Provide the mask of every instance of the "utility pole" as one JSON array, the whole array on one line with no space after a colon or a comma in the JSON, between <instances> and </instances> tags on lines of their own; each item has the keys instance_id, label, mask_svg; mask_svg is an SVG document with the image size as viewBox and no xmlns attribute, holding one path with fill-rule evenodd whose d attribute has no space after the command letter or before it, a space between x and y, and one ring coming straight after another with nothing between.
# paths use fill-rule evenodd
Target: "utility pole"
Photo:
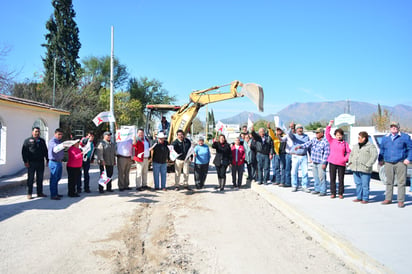
<instances>
[{"instance_id":1,"label":"utility pole","mask_svg":"<svg viewBox=\"0 0 412 274\"><path fill-rule=\"evenodd\" d=\"M55 57L54 60L54 65L53 80L53 88L52 103L53 108L55 105L55 97L56 81L56 65L57 57Z\"/></svg>"},{"instance_id":2,"label":"utility pole","mask_svg":"<svg viewBox=\"0 0 412 274\"><path fill-rule=\"evenodd\" d=\"M110 111L113 115L114 117L114 97L113 92L114 74L114 70L113 66L114 60L114 28L115 27L111 26L111 54L110 73ZM112 135L115 134L114 129L114 123L112 122L110 122L110 133L111 131Z\"/></svg>"}]
</instances>

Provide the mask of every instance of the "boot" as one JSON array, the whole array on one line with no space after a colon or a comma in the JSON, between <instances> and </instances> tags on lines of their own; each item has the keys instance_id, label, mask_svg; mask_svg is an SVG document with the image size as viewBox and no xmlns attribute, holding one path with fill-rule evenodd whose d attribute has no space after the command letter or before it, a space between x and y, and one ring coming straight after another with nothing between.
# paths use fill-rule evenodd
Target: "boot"
<instances>
[{"instance_id":1,"label":"boot","mask_svg":"<svg viewBox=\"0 0 412 274\"><path fill-rule=\"evenodd\" d=\"M224 191L225 184L226 182L226 178L221 179L222 182L220 187L220 191Z\"/></svg>"},{"instance_id":2,"label":"boot","mask_svg":"<svg viewBox=\"0 0 412 274\"><path fill-rule=\"evenodd\" d=\"M219 190L221 187L221 180L222 179L218 178L218 183L219 185L214 188L217 190Z\"/></svg>"}]
</instances>

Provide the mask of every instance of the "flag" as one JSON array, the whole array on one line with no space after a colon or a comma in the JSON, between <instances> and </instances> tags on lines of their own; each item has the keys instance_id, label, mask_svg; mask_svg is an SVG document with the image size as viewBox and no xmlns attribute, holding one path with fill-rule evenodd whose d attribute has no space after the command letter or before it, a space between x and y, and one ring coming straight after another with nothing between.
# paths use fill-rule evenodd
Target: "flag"
<instances>
[{"instance_id":1,"label":"flag","mask_svg":"<svg viewBox=\"0 0 412 274\"><path fill-rule=\"evenodd\" d=\"M123 127L120 129L116 131L116 142L123 142L129 140L133 140L133 138L135 135L135 127L133 126L129 126L127 127Z\"/></svg>"},{"instance_id":2,"label":"flag","mask_svg":"<svg viewBox=\"0 0 412 274\"><path fill-rule=\"evenodd\" d=\"M251 120L249 116L248 121L247 128L250 129L252 128L253 124L252 120Z\"/></svg>"},{"instance_id":3,"label":"flag","mask_svg":"<svg viewBox=\"0 0 412 274\"><path fill-rule=\"evenodd\" d=\"M99 181L98 180L99 185L104 186L109 182L110 182L111 178L109 176L108 178L105 170L103 170L100 176Z\"/></svg>"},{"instance_id":4,"label":"flag","mask_svg":"<svg viewBox=\"0 0 412 274\"><path fill-rule=\"evenodd\" d=\"M284 131L285 131L286 133L287 129L284 124L283 121L281 121L279 116L274 116L274 119L275 127L280 128Z\"/></svg>"},{"instance_id":5,"label":"flag","mask_svg":"<svg viewBox=\"0 0 412 274\"><path fill-rule=\"evenodd\" d=\"M106 112L102 112L97 115L93 120L93 121L97 127L98 126L103 122L116 122L115 119L114 114L112 112L108 111Z\"/></svg>"},{"instance_id":6,"label":"flag","mask_svg":"<svg viewBox=\"0 0 412 274\"><path fill-rule=\"evenodd\" d=\"M185 160L186 162L189 158L190 157L194 154L194 145L193 147L192 145L187 153Z\"/></svg>"},{"instance_id":7,"label":"flag","mask_svg":"<svg viewBox=\"0 0 412 274\"><path fill-rule=\"evenodd\" d=\"M215 130L218 131L223 132L224 126L224 124L220 121L219 120L215 127Z\"/></svg>"}]
</instances>

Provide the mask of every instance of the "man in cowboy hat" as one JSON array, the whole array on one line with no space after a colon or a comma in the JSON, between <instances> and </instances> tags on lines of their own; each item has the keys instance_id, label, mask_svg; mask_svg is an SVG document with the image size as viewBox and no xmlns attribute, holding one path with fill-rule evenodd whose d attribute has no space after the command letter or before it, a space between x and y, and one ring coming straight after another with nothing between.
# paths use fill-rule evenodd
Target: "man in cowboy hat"
<instances>
[{"instance_id":1,"label":"man in cowboy hat","mask_svg":"<svg viewBox=\"0 0 412 274\"><path fill-rule=\"evenodd\" d=\"M169 152L168 144L166 140L166 136L163 132L159 132L157 136L157 141L152 148L153 175L154 177L155 190L160 190L159 181L159 175L161 179L161 186L162 190L166 191L166 184L167 166L167 162L169 159Z\"/></svg>"}]
</instances>

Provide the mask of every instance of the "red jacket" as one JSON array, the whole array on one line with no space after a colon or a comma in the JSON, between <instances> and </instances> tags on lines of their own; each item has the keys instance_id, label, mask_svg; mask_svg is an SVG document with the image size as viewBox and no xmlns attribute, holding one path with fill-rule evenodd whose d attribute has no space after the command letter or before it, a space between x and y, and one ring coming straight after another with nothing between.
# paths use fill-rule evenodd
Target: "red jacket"
<instances>
[{"instance_id":1,"label":"red jacket","mask_svg":"<svg viewBox=\"0 0 412 274\"><path fill-rule=\"evenodd\" d=\"M133 159L134 160L138 162L143 162L144 157L144 145L144 141L140 140L138 140L137 139L136 144L133 145L134 150L134 154ZM149 140L145 137L145 139L149 144L150 147L150 143ZM141 154L141 157L139 157L137 156L141 153L143 153L143 154ZM149 154L150 156L150 153Z\"/></svg>"},{"instance_id":2,"label":"red jacket","mask_svg":"<svg viewBox=\"0 0 412 274\"><path fill-rule=\"evenodd\" d=\"M239 145L238 150L238 161L236 164L236 148L234 144L231 148L232 156L232 165L239 165L237 166L244 164L245 160L245 154L244 147L241 145Z\"/></svg>"},{"instance_id":3,"label":"red jacket","mask_svg":"<svg viewBox=\"0 0 412 274\"><path fill-rule=\"evenodd\" d=\"M83 156L82 151L78 148L74 146L71 146L68 150L68 159L67 166L69 167L78 168L82 167L83 160Z\"/></svg>"}]
</instances>

